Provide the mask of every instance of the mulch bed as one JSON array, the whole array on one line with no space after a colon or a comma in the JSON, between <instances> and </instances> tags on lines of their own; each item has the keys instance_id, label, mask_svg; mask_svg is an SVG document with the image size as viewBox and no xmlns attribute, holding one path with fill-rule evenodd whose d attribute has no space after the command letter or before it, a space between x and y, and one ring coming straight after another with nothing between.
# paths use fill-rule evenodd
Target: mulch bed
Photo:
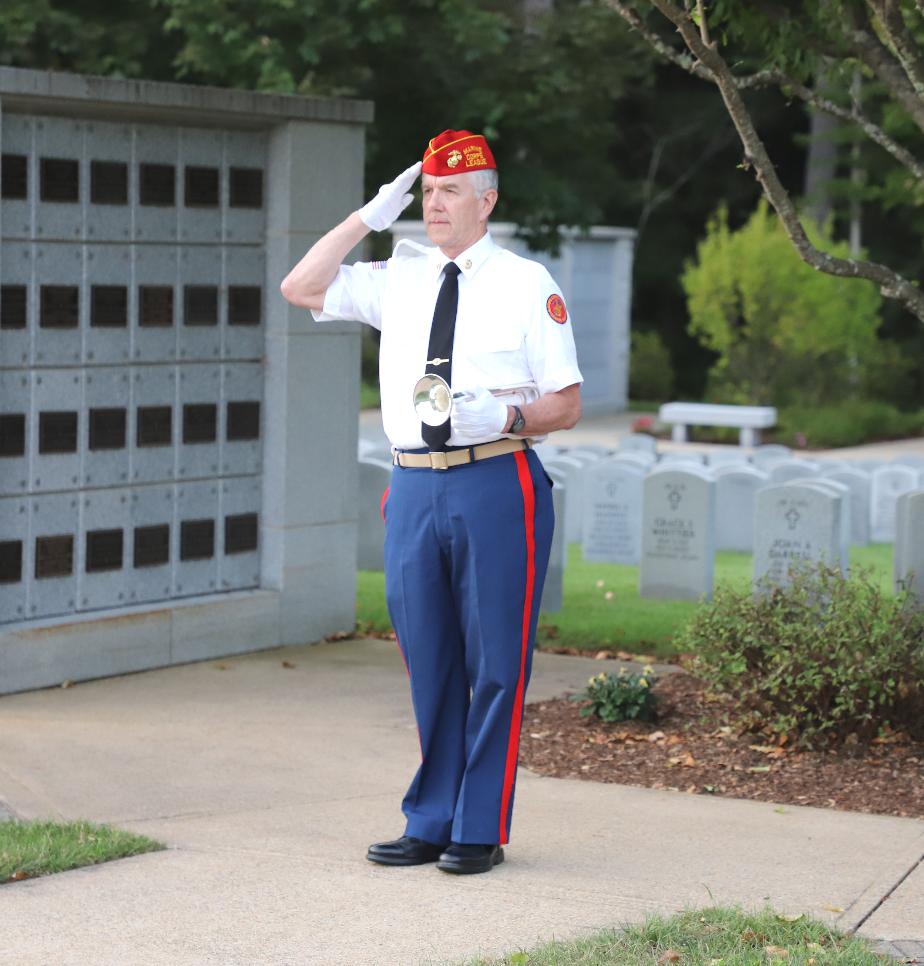
<instances>
[{"instance_id":1,"label":"mulch bed","mask_svg":"<svg viewBox=\"0 0 924 966\"><path fill-rule=\"evenodd\" d=\"M610 724L580 714L581 703L565 698L528 704L524 711L520 764L542 775L757 800L781 804L816 806L895 816L924 818L924 743L895 732L874 740L867 748L849 744L836 751L803 751L763 734L745 733L736 725L728 699L709 693L701 681L683 671L663 675L654 689L660 700L657 723L627 722Z\"/></svg>"}]
</instances>

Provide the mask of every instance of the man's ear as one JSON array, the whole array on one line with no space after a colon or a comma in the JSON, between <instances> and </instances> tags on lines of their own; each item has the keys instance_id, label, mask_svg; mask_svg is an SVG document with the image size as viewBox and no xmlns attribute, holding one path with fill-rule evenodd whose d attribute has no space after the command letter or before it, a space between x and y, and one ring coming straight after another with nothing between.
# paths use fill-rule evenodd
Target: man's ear
<instances>
[{"instance_id":1,"label":"man's ear","mask_svg":"<svg viewBox=\"0 0 924 966\"><path fill-rule=\"evenodd\" d=\"M492 188L485 191L481 198L481 212L483 220L487 220L490 216L495 206L498 199L498 191Z\"/></svg>"}]
</instances>

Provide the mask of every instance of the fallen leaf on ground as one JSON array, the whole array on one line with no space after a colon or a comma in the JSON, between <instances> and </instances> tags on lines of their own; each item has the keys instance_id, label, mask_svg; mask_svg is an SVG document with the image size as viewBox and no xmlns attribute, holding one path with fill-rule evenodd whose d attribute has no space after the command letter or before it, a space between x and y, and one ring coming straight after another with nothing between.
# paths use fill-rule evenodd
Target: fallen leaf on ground
<instances>
[{"instance_id":1,"label":"fallen leaf on ground","mask_svg":"<svg viewBox=\"0 0 924 966\"><path fill-rule=\"evenodd\" d=\"M657 963L661 964L676 963L682 959L681 955L678 951L671 949L667 949L659 958Z\"/></svg>"},{"instance_id":2,"label":"fallen leaf on ground","mask_svg":"<svg viewBox=\"0 0 924 966\"><path fill-rule=\"evenodd\" d=\"M665 733L659 730L653 732L646 737L649 742L655 742L663 740L665 737Z\"/></svg>"},{"instance_id":3,"label":"fallen leaf on ground","mask_svg":"<svg viewBox=\"0 0 924 966\"><path fill-rule=\"evenodd\" d=\"M292 669L296 667L296 665L288 661L283 661L281 662L283 667L287 669Z\"/></svg>"},{"instance_id":4,"label":"fallen leaf on ground","mask_svg":"<svg viewBox=\"0 0 924 966\"><path fill-rule=\"evenodd\" d=\"M830 905L825 905L821 908L834 913L841 913L845 910L841 907Z\"/></svg>"},{"instance_id":5,"label":"fallen leaf on ground","mask_svg":"<svg viewBox=\"0 0 924 966\"><path fill-rule=\"evenodd\" d=\"M10 878L14 881L20 881L28 878L28 874L22 870L18 870L12 874Z\"/></svg>"},{"instance_id":6,"label":"fallen leaf on ground","mask_svg":"<svg viewBox=\"0 0 924 966\"><path fill-rule=\"evenodd\" d=\"M765 954L772 958L789 958L790 954L788 948L772 945L764 947Z\"/></svg>"},{"instance_id":7,"label":"fallen leaf on ground","mask_svg":"<svg viewBox=\"0 0 924 966\"><path fill-rule=\"evenodd\" d=\"M791 923L799 921L805 916L801 914L781 914L777 915L777 919L781 921Z\"/></svg>"},{"instance_id":8,"label":"fallen leaf on ground","mask_svg":"<svg viewBox=\"0 0 924 966\"><path fill-rule=\"evenodd\" d=\"M755 773L765 773L771 771L771 766L755 766L747 768L748 772Z\"/></svg>"}]
</instances>

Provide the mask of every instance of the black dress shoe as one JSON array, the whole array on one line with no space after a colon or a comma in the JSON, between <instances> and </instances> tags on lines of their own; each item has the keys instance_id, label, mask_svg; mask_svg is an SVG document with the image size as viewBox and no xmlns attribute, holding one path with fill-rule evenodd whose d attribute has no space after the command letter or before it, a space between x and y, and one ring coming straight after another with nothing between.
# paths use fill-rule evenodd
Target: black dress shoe
<instances>
[{"instance_id":1,"label":"black dress shoe","mask_svg":"<svg viewBox=\"0 0 924 966\"><path fill-rule=\"evenodd\" d=\"M408 866L424 864L437 861L444 849L444 845L433 844L417 838L407 836L403 836L397 840L372 844L367 851L367 860L381 864L399 866Z\"/></svg>"},{"instance_id":2,"label":"black dress shoe","mask_svg":"<svg viewBox=\"0 0 924 966\"><path fill-rule=\"evenodd\" d=\"M489 871L496 865L504 861L504 851L500 845L492 844L462 844L452 843L439 857L437 868L443 871L458 874L475 874Z\"/></svg>"}]
</instances>

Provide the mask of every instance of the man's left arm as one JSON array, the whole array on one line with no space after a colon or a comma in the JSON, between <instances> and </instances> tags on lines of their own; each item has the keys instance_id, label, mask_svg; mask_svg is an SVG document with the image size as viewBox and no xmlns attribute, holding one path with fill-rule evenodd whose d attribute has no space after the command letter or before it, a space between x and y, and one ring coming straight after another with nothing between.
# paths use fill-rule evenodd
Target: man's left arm
<instances>
[{"instance_id":1,"label":"man's left arm","mask_svg":"<svg viewBox=\"0 0 924 966\"><path fill-rule=\"evenodd\" d=\"M581 417L582 409L579 382L555 392L548 393L531 403L519 407L525 422L515 435L519 436L540 436L554 431L573 428ZM515 407L507 405L508 417L503 430L504 434L509 433L516 416Z\"/></svg>"}]
</instances>

